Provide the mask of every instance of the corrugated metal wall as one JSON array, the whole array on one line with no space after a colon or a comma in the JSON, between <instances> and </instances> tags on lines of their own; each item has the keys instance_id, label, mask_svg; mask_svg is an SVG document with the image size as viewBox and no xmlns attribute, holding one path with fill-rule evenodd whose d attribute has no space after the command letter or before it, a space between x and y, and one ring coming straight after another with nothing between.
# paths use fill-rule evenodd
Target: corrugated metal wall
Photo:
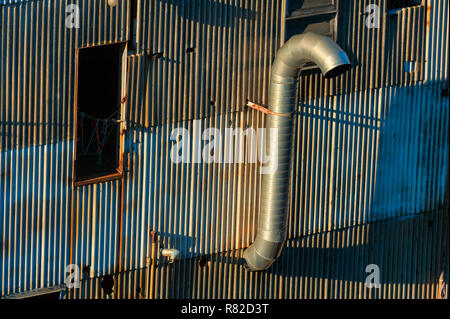
<instances>
[{"instance_id":1,"label":"corrugated metal wall","mask_svg":"<svg viewBox=\"0 0 450 319\"><path fill-rule=\"evenodd\" d=\"M72 248L71 233L73 202L72 174L73 146L75 50L79 47L126 39L126 6L122 1L116 9L109 9L105 1L79 1L81 22L80 29L69 29L65 27L65 8L71 1L41 0L0 7L0 71L0 122L1 203L1 252L0 295L57 285L64 283L64 267L69 264ZM117 203L117 192L112 192L111 196Z\"/></svg>"},{"instance_id":2,"label":"corrugated metal wall","mask_svg":"<svg viewBox=\"0 0 450 319\"><path fill-rule=\"evenodd\" d=\"M247 97L263 102L266 98L268 69L281 39L282 3L275 1L268 3L257 1L235 1L231 3L211 1L139 1L141 29L137 54L129 57L129 84L128 123L132 128L127 133L130 173L124 182L113 182L76 188L72 188L75 50L82 47L126 40L127 22L126 1L120 1L116 9L108 8L106 1L92 0L78 1L82 18L80 29L65 29L65 7L72 1L49 1L41 0L1 6L0 18L2 35L1 42L1 136L2 188L9 197L2 198L2 267L1 276L2 294L6 294L59 284L63 281L63 265L54 264L59 273L54 276L47 271L47 248L43 243L42 254L33 247L49 236L48 232L62 234L64 240L48 243L67 250L64 265L72 261L83 267L89 265L93 267L92 274L99 275L131 267L141 267L145 258L142 251L145 241L133 242L133 234L147 239L147 233L134 224L142 219L140 226L149 229L150 207L139 207L134 203L149 199L138 199L140 192L166 182L169 175L163 168L168 162L166 145L170 142L167 123L201 117L208 123L210 114L225 127L230 118L245 122L242 115L232 113L242 107ZM22 200L11 200L22 193L13 193L9 188L14 182L21 187L39 183L43 174L59 183L64 197L54 196L55 205L63 210L47 210L45 197L36 196L33 192L26 193L33 204L31 215L41 219L43 212L51 217L38 222L45 224L34 241L16 235L14 229L23 227L26 232L33 224L27 225L18 215L28 216L29 211ZM164 206L155 215L167 220L180 213L179 206L165 207L169 197L162 193L161 200L154 196L155 207ZM142 163L142 153L133 151L140 144L133 139L137 136L155 144L143 145L140 151L154 152L166 155L157 163L151 155ZM18 278L9 271L31 256L38 256L37 262L24 265L24 278ZM45 172L28 164L39 159L37 165L49 165L53 162L64 162L59 166L52 166ZM60 148L65 147L63 156L42 159L46 156L57 156L55 152L44 154L46 148ZM47 225L58 213L68 228L58 228L57 224ZM241 179L222 186L224 194L230 193ZM164 52L160 60L147 59L146 52ZM172 178L196 176L195 170L190 168L186 175L173 174ZM8 160L26 154L21 164ZM151 181L140 171L155 174ZM45 183L38 187L51 190L53 185ZM141 70L147 60L151 61L148 69ZM163 26L175 32L161 33ZM246 171L258 176L250 165ZM233 167L228 167L229 175L236 174ZM100 235L106 228L111 237ZM55 168L63 177L52 175ZM195 52L187 53L186 48L195 48ZM250 118L262 118L257 113ZM28 167L30 176L23 173ZM185 208L195 209L192 203ZM154 168L141 167L154 164ZM148 70L148 80L143 74ZM194 78L200 78L194 85ZM124 200L121 206L122 191Z\"/></svg>"},{"instance_id":3,"label":"corrugated metal wall","mask_svg":"<svg viewBox=\"0 0 450 319\"><path fill-rule=\"evenodd\" d=\"M345 228L385 219L427 212L443 208L448 152L448 136L442 128L448 128L448 98L440 97L445 84L436 85L399 88L388 88L308 101L300 107L297 123L297 135L289 230L289 238ZM198 129L192 121L145 130L129 131L130 174L125 185L124 205L125 211L123 232L130 235L124 242L129 248L131 256L125 260L124 270L129 270L144 265L145 249L148 245L148 235L150 228L163 235L166 245L180 249L185 257L243 248L253 241L260 195L258 166L237 164L191 164L175 165L170 162L170 150L174 143L170 138L170 132L177 127L187 128L192 139ZM228 127L252 128L263 127L263 121L253 110L205 119L201 121L201 128L217 127L223 132ZM134 194L149 194L140 197Z\"/></svg>"},{"instance_id":4,"label":"corrugated metal wall","mask_svg":"<svg viewBox=\"0 0 450 319\"><path fill-rule=\"evenodd\" d=\"M291 206L290 236L293 237L357 225L384 219L432 211L443 207L447 172L449 100L443 93L448 87L448 83L435 83L425 86L391 87L351 93L337 96L303 100L298 110L296 149L293 171L294 182Z\"/></svg>"},{"instance_id":5,"label":"corrugated metal wall","mask_svg":"<svg viewBox=\"0 0 450 319\"><path fill-rule=\"evenodd\" d=\"M40 1L29 1L18 4L0 7L1 39L0 37L1 67L0 81L1 95L0 124L1 150L7 150L13 148L54 143L73 138L75 77L75 56L77 48L91 45L126 40L126 7L121 0L116 9L110 9L104 1L76 1L80 9L80 29L65 28L66 6L73 1L38 0Z\"/></svg>"},{"instance_id":6,"label":"corrugated metal wall","mask_svg":"<svg viewBox=\"0 0 450 319\"><path fill-rule=\"evenodd\" d=\"M214 1L210 0L180 1L156 0L156 1L139 1L137 40L136 54L129 57L129 93L131 101L129 112L130 123L147 127L173 122L202 118L242 110L247 99L266 104L269 79L269 70L282 37L282 1L258 1L254 0ZM162 57L153 61L148 55L162 52Z\"/></svg>"},{"instance_id":7,"label":"corrugated metal wall","mask_svg":"<svg viewBox=\"0 0 450 319\"><path fill-rule=\"evenodd\" d=\"M70 201L71 193L69 185L72 162L72 143L68 141L58 143L42 145L32 145L22 148L0 152L0 212L0 295L57 285L63 282L65 266L69 264L70 236Z\"/></svg>"},{"instance_id":8,"label":"corrugated metal wall","mask_svg":"<svg viewBox=\"0 0 450 319\"><path fill-rule=\"evenodd\" d=\"M347 275L332 283L327 275L341 272L329 260L314 262L316 253L305 256L302 249L288 249L325 236L329 242L348 229L367 229L376 221L419 214L412 227L424 229L428 213L442 210L448 166L448 19L448 3L442 0L403 10L392 18L385 14L381 30L364 28L364 1L340 1L338 42L348 51L355 66L351 72L337 80L323 80L317 71L308 71L301 77L294 158L288 248L272 271L264 274L247 274L237 265L228 273L227 253L237 257L254 238L260 194L258 164L174 164L170 162L171 129L184 126L193 136L201 127L216 127L223 131L228 127L253 128L264 127L264 117L258 112L245 109L245 99L266 104L270 64L283 38L283 2L248 0L221 1L199 0L190 2L161 0L139 2L137 49L128 59L128 95L125 161L127 170L125 180L72 188L75 49L79 47L127 40L127 5L123 0L115 10L98 0L79 0L82 18L80 30L64 28L64 7L72 1L31 0L20 4L0 5L0 203L0 295L58 285L64 282L64 266L72 262L88 270L88 276L100 277L112 273L128 274L118 289L122 297L136 297L137 286L143 287L149 254L150 230L156 230L163 246L179 248L185 261L158 269L156 297L351 297L436 297L435 268L423 272L418 289L412 282L400 282L399 273L391 275L397 290L369 296L360 277ZM287 257L290 265L310 262L309 267L330 267L328 273L310 271L312 279L306 279L304 270L281 271ZM192 270L201 255L211 256L213 272ZM199 286L176 286L172 277L195 271L190 275ZM78 297L103 297L95 284L85 292L75 292ZM417 72L406 73L403 63L417 61ZM344 263L362 258L352 249ZM438 255L416 256L434 263ZM393 269L409 259L392 260ZM150 55L161 51L163 57L153 60ZM385 0L376 1L384 11ZM228 276L228 282L219 283L222 276ZM345 245L354 245L351 235Z\"/></svg>"},{"instance_id":9,"label":"corrugated metal wall","mask_svg":"<svg viewBox=\"0 0 450 319\"><path fill-rule=\"evenodd\" d=\"M394 14L387 13L387 0L365 0L363 1L339 1L337 36L337 41L347 53L352 63L352 69L337 78L325 79L317 69L303 72L300 88L305 97L320 97L320 96L341 94L391 86L402 86L414 84L418 81L423 80L423 76L426 29L426 5L417 6L403 9ZM370 4L376 4L380 9L380 28L366 28L366 20L370 17L365 12L365 7ZM405 63L413 63L415 67L415 72L406 72Z\"/></svg>"},{"instance_id":10,"label":"corrugated metal wall","mask_svg":"<svg viewBox=\"0 0 450 319\"><path fill-rule=\"evenodd\" d=\"M241 265L242 249L205 256L203 264L199 258L186 259L172 264L162 263L155 269L154 298L179 298L183 299L200 298L317 298L344 299L354 298L369 299L392 299L437 298L440 293L439 278L441 263L439 252L442 247L443 223L443 211L437 211L430 214L402 218L353 227L337 231L327 232L288 241L279 260L266 272L246 272ZM108 296L101 287L101 278L84 281L79 289L70 290L65 298L105 298L109 299L132 298L142 298L147 295L149 272L144 270L137 270L114 275L114 292ZM370 289L364 284L370 271L366 272L366 267L372 264L379 266L381 287Z\"/></svg>"}]
</instances>

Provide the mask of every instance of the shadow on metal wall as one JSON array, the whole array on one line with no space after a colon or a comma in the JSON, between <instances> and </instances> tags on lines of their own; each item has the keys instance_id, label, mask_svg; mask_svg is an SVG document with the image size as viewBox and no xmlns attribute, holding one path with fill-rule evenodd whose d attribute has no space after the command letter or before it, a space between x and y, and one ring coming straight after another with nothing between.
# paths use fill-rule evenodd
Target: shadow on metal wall
<instances>
[{"instance_id":1,"label":"shadow on metal wall","mask_svg":"<svg viewBox=\"0 0 450 319\"><path fill-rule=\"evenodd\" d=\"M159 259L154 275L154 298L438 298L442 258L443 215L441 211L406 218L394 219L362 226L319 234L288 241L279 260L266 272L248 272L243 269L241 261L242 250L215 254L177 261L171 265ZM121 274L114 275L114 292L108 295L102 287L103 278L85 281L81 289L69 292L67 298L145 298L148 286L149 270L141 269ZM373 271L368 265L375 265L379 268L380 287L369 289L365 284L368 277Z\"/></svg>"}]
</instances>

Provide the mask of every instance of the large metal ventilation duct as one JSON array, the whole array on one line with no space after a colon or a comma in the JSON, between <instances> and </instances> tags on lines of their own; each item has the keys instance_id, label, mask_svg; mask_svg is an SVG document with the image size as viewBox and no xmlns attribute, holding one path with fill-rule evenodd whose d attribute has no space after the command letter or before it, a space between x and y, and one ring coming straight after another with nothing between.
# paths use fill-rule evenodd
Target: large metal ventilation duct
<instances>
[{"instance_id":1,"label":"large metal ventilation duct","mask_svg":"<svg viewBox=\"0 0 450 319\"><path fill-rule=\"evenodd\" d=\"M255 241L244 253L245 267L250 270L257 271L267 269L279 256L286 238L287 228L289 193L290 188L289 181L294 117L293 112L296 108L296 101L297 81L300 70L307 62L312 62L319 66L325 77L329 78L337 76L349 69L351 65L345 52L332 39L313 33L309 32L297 35L288 40L279 50L272 67L271 79L269 93L269 110L279 113L292 113L287 117L272 115L266 119L266 152L270 159L268 165L277 168L273 173L262 175L262 194L258 228ZM271 128L276 128L277 134L272 134Z\"/></svg>"}]
</instances>

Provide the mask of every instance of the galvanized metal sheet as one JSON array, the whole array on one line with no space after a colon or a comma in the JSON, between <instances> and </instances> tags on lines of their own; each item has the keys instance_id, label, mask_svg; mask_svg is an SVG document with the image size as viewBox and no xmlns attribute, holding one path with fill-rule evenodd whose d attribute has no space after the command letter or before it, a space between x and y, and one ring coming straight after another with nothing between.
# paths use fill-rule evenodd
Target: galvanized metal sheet
<instances>
[{"instance_id":1,"label":"galvanized metal sheet","mask_svg":"<svg viewBox=\"0 0 450 319\"><path fill-rule=\"evenodd\" d=\"M132 274L135 269L145 267L148 261L149 230L159 231L165 247L181 248L183 260L243 248L253 240L260 196L258 165L174 164L170 162L171 130L179 126L195 132L193 119L201 118L202 127L264 127L263 115L244 109L245 98L265 104L270 64L283 32L281 16L284 7L279 2L241 1L198 1L192 3L163 1L141 2L141 25L138 55L129 57L129 88L128 117L130 128L126 135L126 165L129 172L124 180L76 188L72 187L75 50L79 47L126 40L126 4L113 9L95 0L79 1L83 14L81 30L66 30L64 9L68 1L39 0L0 6L0 13L0 289L0 296L64 284L64 266L72 262L87 270L85 278L126 271L131 272L125 284L131 290L142 284L142 276ZM448 163L448 30L447 1L430 2L424 81L388 81L376 90L369 89L381 79L376 68L362 72L363 65L350 77L354 86L348 93L329 96L330 83L301 81L293 172L289 234L292 239L384 220L435 211L442 208ZM340 34L347 37L358 35L350 44L355 45L362 63L373 67L382 57L379 49L369 52L372 43L382 43L382 34L362 28ZM271 275L256 275L265 280L249 288L239 282L237 296L276 296L263 291L292 279ZM169 273L165 272L155 292L160 296L204 295L185 288L170 288ZM398 15L403 27L421 17L423 7L402 10ZM166 52L162 59L151 60L148 76L142 73L145 50ZM358 0L348 11L351 27L361 25ZM434 282L421 279L417 296L430 297ZM222 284L212 296L228 296ZM402 49L405 56L420 57L420 53ZM311 296L294 289L293 297ZM231 276L244 276L238 266ZM197 49L188 55L185 50L193 47ZM381 296L399 296L397 291ZM200 280L217 280L213 275ZM222 272L226 264L217 262ZM409 285L394 289L413 289ZM322 291L318 296L332 296ZM320 267L320 262L307 267ZM197 77L202 84L193 84Z\"/></svg>"},{"instance_id":2,"label":"galvanized metal sheet","mask_svg":"<svg viewBox=\"0 0 450 319\"><path fill-rule=\"evenodd\" d=\"M107 294L101 287L102 278L84 281L81 288L67 291L66 299L89 298L147 298L152 287L153 298L178 298L182 299L209 298L330 299L425 299L438 298L442 292L439 282L442 261L438 252L441 248L443 231L443 211L438 211L434 213L396 219L308 236L301 238L287 241L280 259L266 272L246 272L241 265L242 250L238 250L205 256L202 263L199 258L180 260L170 265L160 258L154 272L154 281L151 287L149 280L149 270L132 271L114 275L113 294ZM379 271L379 286L370 288L365 282L376 267Z\"/></svg>"},{"instance_id":3,"label":"galvanized metal sheet","mask_svg":"<svg viewBox=\"0 0 450 319\"><path fill-rule=\"evenodd\" d=\"M430 211L443 207L447 172L449 115L448 98L444 93L448 83L437 83L432 85L400 88L393 87L314 99L302 99L299 108L293 171L290 232L291 238L316 232L338 229L379 220Z\"/></svg>"}]
</instances>

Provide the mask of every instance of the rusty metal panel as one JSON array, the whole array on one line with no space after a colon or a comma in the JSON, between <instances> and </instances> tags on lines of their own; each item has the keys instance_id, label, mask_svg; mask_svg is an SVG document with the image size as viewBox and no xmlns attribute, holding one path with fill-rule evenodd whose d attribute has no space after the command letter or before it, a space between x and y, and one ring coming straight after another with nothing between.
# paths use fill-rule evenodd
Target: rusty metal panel
<instances>
[{"instance_id":1,"label":"rusty metal panel","mask_svg":"<svg viewBox=\"0 0 450 319\"><path fill-rule=\"evenodd\" d=\"M121 218L120 200L121 182L116 180L109 182L73 188L73 205L71 217L71 236L70 240L71 256L70 263L78 265L82 272L80 277L92 277L119 271L118 263L121 250L120 244L121 236L120 228Z\"/></svg>"},{"instance_id":2,"label":"rusty metal panel","mask_svg":"<svg viewBox=\"0 0 450 319\"><path fill-rule=\"evenodd\" d=\"M0 73L0 149L5 150L37 144L55 143L72 137L72 120L73 112L72 103L74 66L73 68L75 43L74 39L64 26L64 10L58 15L60 1L29 1L19 5L5 6L0 7Z\"/></svg>"},{"instance_id":3,"label":"rusty metal panel","mask_svg":"<svg viewBox=\"0 0 450 319\"><path fill-rule=\"evenodd\" d=\"M2 2L0 8L0 184L2 195L0 201L0 250L0 295L8 294L54 286L64 283L64 268L70 263L71 249L77 249L87 241L84 237L73 245L71 241L72 195L72 183L74 94L75 52L78 47L116 41L125 39L126 7L122 1L116 9L105 8L106 1L79 1L82 16L80 29L68 29L65 25L67 1L40 0L15 2L12 6ZM95 229L97 253L106 255L105 260L97 260L96 268L103 273L109 271L116 262L112 247L100 242L101 237ZM88 207L99 206L95 211L102 222L101 208L116 201L116 189L105 184L98 187L105 198L99 195L91 205L79 210L88 211ZM82 265L91 260L79 252L77 261ZM79 201L77 189L74 208L83 207L84 203ZM83 230L84 224L75 226L75 240L79 239L76 226ZM118 236L119 232L113 230L113 236ZM96 202L103 200L104 206ZM91 198L85 195L82 199Z\"/></svg>"},{"instance_id":4,"label":"rusty metal panel","mask_svg":"<svg viewBox=\"0 0 450 319\"><path fill-rule=\"evenodd\" d=\"M79 47L83 47L108 43L126 41L128 38L128 29L127 20L128 22L127 9L128 1L117 1L117 6L111 8L108 4L108 1L90 0L79 0L77 3L80 9L80 26L76 35L77 39L77 43ZM62 12L64 14L66 5L70 3L66 0L62 0L62 5L64 5Z\"/></svg>"},{"instance_id":5,"label":"rusty metal panel","mask_svg":"<svg viewBox=\"0 0 450 319\"><path fill-rule=\"evenodd\" d=\"M443 222L443 211L385 221L312 235L297 239L287 241L281 257L267 272L246 272L241 265L242 250L237 250L176 261L172 265L161 259L156 261L154 288L155 293L154 298L177 298L186 299L207 298L329 299L437 299L441 292L439 282L441 260L439 253L442 244ZM149 275L148 271L142 269L113 275L114 284L113 293L107 295L101 287L102 277L84 281L81 289L68 290L67 299L90 298L105 298L109 299L124 298L144 298L148 296L145 289ZM369 288L366 284L366 279L369 273L365 269L370 265L376 265L380 272L380 287Z\"/></svg>"},{"instance_id":6,"label":"rusty metal panel","mask_svg":"<svg viewBox=\"0 0 450 319\"><path fill-rule=\"evenodd\" d=\"M31 0L0 0L0 5L9 5L19 3L21 3L26 2Z\"/></svg>"},{"instance_id":7,"label":"rusty metal panel","mask_svg":"<svg viewBox=\"0 0 450 319\"><path fill-rule=\"evenodd\" d=\"M407 216L440 209L444 201L448 151L448 99L440 94L446 83L433 85L399 88L394 87L333 97L307 100L300 106L297 120L290 213L289 238L346 228L392 218ZM200 128L192 120L143 130L138 128L129 130L127 134L128 173L124 187L123 252L122 266L124 270L144 267L148 256L149 231L154 230L161 234L164 246L180 249L183 258L243 248L253 240L260 196L260 177L257 165L230 164L175 164L169 159L174 142L170 136L172 130L179 127L187 128L192 138ZM253 128L264 127L263 117L252 110L215 116L200 121L202 129L216 127L223 132L227 127Z\"/></svg>"},{"instance_id":8,"label":"rusty metal panel","mask_svg":"<svg viewBox=\"0 0 450 319\"><path fill-rule=\"evenodd\" d=\"M77 48L87 46L126 40L126 1L119 1L117 8L110 8L106 1L90 0L77 1L80 8L80 28L66 29L66 6L71 2L60 0L29 1L0 7L0 67L0 149L4 150L36 144L40 145L73 139L75 76L75 53Z\"/></svg>"},{"instance_id":9,"label":"rusty metal panel","mask_svg":"<svg viewBox=\"0 0 450 319\"><path fill-rule=\"evenodd\" d=\"M449 77L449 66L448 62L449 50L449 45L448 41L449 35L449 21L448 17L449 7L449 2L443 0L427 1L427 22L426 29L427 33L426 54L425 82L448 81Z\"/></svg>"},{"instance_id":10,"label":"rusty metal panel","mask_svg":"<svg viewBox=\"0 0 450 319\"><path fill-rule=\"evenodd\" d=\"M163 237L165 247L173 247L181 250L182 258L245 247L253 236L260 196L259 188L260 182L259 163L194 163L194 152L189 163L174 164L171 160L171 150L176 143L171 137L172 129L185 128L189 133L192 146L197 134L208 128L217 128L224 135L226 128L255 129L264 126L262 115L254 110L218 115L196 121L188 121L168 124L145 130L135 129L127 131L128 174L125 181L124 192L124 215L123 224L124 248L123 269L127 270L145 266L150 229L155 230ZM248 157L248 139L244 139L243 149ZM202 141L202 147L207 143Z\"/></svg>"},{"instance_id":11,"label":"rusty metal panel","mask_svg":"<svg viewBox=\"0 0 450 319\"><path fill-rule=\"evenodd\" d=\"M131 99L129 119L131 123L137 123L146 127L205 117L242 110L247 99L261 103L267 103L267 94L271 64L283 38L284 27L282 23L283 1L264 1L254 0L220 1L204 0L182 1L154 0L156 1L138 1L137 43L136 56L130 58L130 94L140 94Z\"/></svg>"},{"instance_id":12,"label":"rusty metal panel","mask_svg":"<svg viewBox=\"0 0 450 319\"><path fill-rule=\"evenodd\" d=\"M272 271L261 274L247 274L235 261L254 236L260 196L258 166L239 164L173 164L170 159L171 129L184 126L192 134L197 131L194 120L200 119L202 127L255 127L264 127L264 117L255 111L244 109L245 98L264 105L271 62L283 36L282 18L283 4L278 1L140 1L140 24L137 54L129 57L127 120L130 128L126 133L126 174L125 180L72 188L75 49L79 47L126 40L127 17L125 0L115 10L105 6L106 1L79 1L83 14L82 29L69 31L64 27L66 1L35 0L0 6L0 262L0 296L64 284L64 266L72 262L86 270L83 279L94 277L90 288L75 295L79 297L107 297L99 288L100 277L112 273L123 276L117 289L123 297L141 297L148 264L149 231L154 229L160 234L162 246L180 248L182 260L172 265L159 265L156 283L155 296L270 297L310 298L315 297L436 297L436 263L439 246L425 225L430 222L422 214L442 209L448 153L448 21L446 0L433 1L428 12L430 24L426 46L420 47L421 33L407 29L409 24L419 31L425 6L404 9L398 13L396 31L403 30L392 47L400 59L389 64L395 70L387 74L384 46L386 42L385 29L368 31L364 28L363 1L341 1L339 42L354 55L355 70L336 82L322 81L316 73L305 73L300 84L293 171L288 248ZM343 264L361 267L360 260L369 258L365 246L352 250L341 250L373 235L377 245L399 245L409 239L411 232L424 235L423 241L411 241L413 246L395 246L396 252L416 258L410 267L405 259L388 262L389 247L377 251L382 264L395 270L381 292L374 296L362 288L361 277L353 277ZM425 74L400 75L404 61L422 61L422 48L426 48ZM417 215L425 221L404 224L400 230L393 221L387 224L383 220ZM196 269L201 256L209 256L208 268ZM186 276L190 279L178 287L170 279ZM409 282L400 281L400 263L408 277ZM331 257L339 265L332 269L328 261ZM329 252L316 246L339 247ZM440 220L428 227L435 230ZM302 270L291 268L299 262Z\"/></svg>"}]
</instances>

